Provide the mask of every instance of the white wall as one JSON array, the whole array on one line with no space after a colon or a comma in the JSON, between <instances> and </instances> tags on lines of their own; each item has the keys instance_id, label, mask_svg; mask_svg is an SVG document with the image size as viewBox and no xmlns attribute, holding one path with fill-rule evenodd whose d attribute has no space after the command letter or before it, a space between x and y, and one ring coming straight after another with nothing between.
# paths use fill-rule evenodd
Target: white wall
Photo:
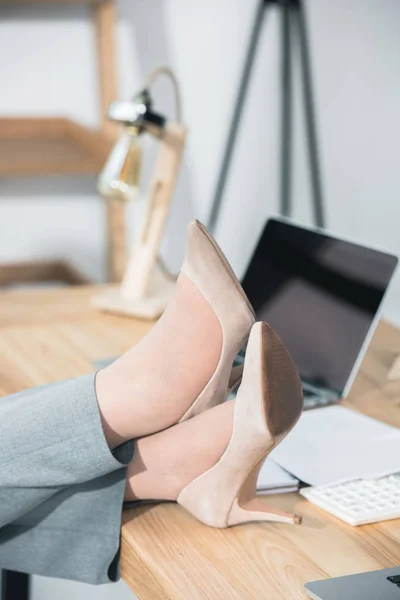
<instances>
[{"instance_id":1,"label":"white wall","mask_svg":"<svg viewBox=\"0 0 400 600\"><path fill-rule=\"evenodd\" d=\"M400 253L399 216L400 179L398 165L400 138L400 38L398 34L400 7L398 0L308 0L312 58L314 70L324 184L330 230ZM234 97L257 0L135 0L121 0L118 44L121 97L129 97L152 67L165 63L174 67L182 85L186 121L191 127L188 146L164 245L172 265L177 270L182 253L185 223L194 215L207 221ZM84 8L61 8L0 8L0 114L67 114L89 125L98 120L93 33ZM264 24L262 40L222 210L218 238L240 275L266 216L278 211L279 123L279 33L276 9L270 9ZM94 178L11 179L0 182L0 261L53 255L67 257L89 275L100 280L104 275L104 224L101 204L96 196ZM307 223L310 219L310 199L303 132L299 117L296 124L294 189L296 218ZM34 600L48 598L67 598L70 588L35 578ZM385 314L400 324L400 278L396 280L387 304ZM167 86L159 84L160 109L172 107ZM122 599L123 592L95 590L90 597ZM130 210L134 229L139 208ZM299 97L295 115L301 117ZM81 596L89 597L85 587Z\"/></svg>"}]
</instances>

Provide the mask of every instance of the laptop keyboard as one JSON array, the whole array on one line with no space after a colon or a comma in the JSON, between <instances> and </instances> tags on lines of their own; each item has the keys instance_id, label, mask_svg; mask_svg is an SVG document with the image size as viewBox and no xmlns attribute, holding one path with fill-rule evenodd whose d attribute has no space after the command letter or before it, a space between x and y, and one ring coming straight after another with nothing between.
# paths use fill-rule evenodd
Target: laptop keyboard
<instances>
[{"instance_id":1,"label":"laptop keyboard","mask_svg":"<svg viewBox=\"0 0 400 600\"><path fill-rule=\"evenodd\" d=\"M332 403L332 400L324 396L317 395L313 392L309 390L303 389L304 405L304 410L315 408L321 406L325 406Z\"/></svg>"}]
</instances>

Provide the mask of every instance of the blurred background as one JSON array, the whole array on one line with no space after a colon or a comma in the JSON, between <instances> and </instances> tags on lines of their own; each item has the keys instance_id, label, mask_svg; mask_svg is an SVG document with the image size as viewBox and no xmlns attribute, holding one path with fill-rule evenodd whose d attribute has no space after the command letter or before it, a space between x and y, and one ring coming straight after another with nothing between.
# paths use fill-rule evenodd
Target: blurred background
<instances>
[{"instance_id":1,"label":"blurred background","mask_svg":"<svg viewBox=\"0 0 400 600\"><path fill-rule=\"evenodd\" d=\"M400 3L396 0L305 0L327 229L335 233L400 254L400 140ZM183 163L163 242L163 255L171 270L177 272L183 255L185 226L193 216L208 224L236 95L258 4L258 0L118 0L117 51L118 97L127 99L140 88L147 73L161 64L173 67L181 86L185 124L190 128ZM96 127L101 119L96 68L95 35L89 6L65 2L59 5L11 6L0 3L0 117L64 115L83 125ZM272 5L266 12L215 233L238 275L242 275L267 217L279 213L281 81L280 9ZM96 191L96 174L23 176L0 174L0 265L30 260L66 260L91 281L106 281L107 275L105 204ZM294 218L303 224L312 222L312 204L298 63L292 65L295 86L292 193ZM123 583L98 589L71 583L61 583L34 577L33 600L133 598ZM384 316L400 325L400 279L397 275L385 307ZM156 108L171 115L173 103L169 85L163 80L155 84ZM126 219L131 244L137 234L143 205L139 202L129 205ZM143 191L152 168L151 164L143 168ZM150 157L154 149L147 141Z\"/></svg>"}]
</instances>

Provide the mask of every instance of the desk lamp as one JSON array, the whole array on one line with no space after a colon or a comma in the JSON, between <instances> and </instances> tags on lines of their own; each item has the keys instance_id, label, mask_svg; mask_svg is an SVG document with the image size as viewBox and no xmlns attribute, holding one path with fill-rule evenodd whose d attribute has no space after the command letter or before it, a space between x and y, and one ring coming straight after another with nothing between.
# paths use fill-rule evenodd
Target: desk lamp
<instances>
[{"instance_id":1,"label":"desk lamp","mask_svg":"<svg viewBox=\"0 0 400 600\"><path fill-rule=\"evenodd\" d=\"M180 100L178 84L173 72L165 67L157 69L150 74L143 89L136 94L131 101L118 101L111 104L109 109L108 118L123 125L122 133L99 177L98 186L100 193L111 201L130 201L138 195L141 155L139 140L141 135L150 134L159 140L160 145L146 200L146 210L138 240L132 249L121 285L110 289L92 299L93 305L102 310L148 319L158 318L165 309L175 286L175 278L168 274L158 257L159 249L172 196L176 182L187 131L180 121ZM156 78L162 74L168 75L174 87L177 117L175 122L154 111L150 87Z\"/></svg>"}]
</instances>

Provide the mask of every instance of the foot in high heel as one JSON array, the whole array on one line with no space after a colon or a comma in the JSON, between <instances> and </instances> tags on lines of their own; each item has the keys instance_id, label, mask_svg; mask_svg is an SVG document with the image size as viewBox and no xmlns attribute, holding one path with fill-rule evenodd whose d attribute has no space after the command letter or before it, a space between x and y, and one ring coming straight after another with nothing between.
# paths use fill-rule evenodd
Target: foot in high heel
<instances>
[{"instance_id":1,"label":"foot in high heel","mask_svg":"<svg viewBox=\"0 0 400 600\"><path fill-rule=\"evenodd\" d=\"M221 528L251 521L276 521L298 524L301 517L267 507L262 500L256 497L256 484L259 471L267 455L287 434L300 416L303 404L301 387L297 372L287 352L279 338L269 326L258 322L252 329L248 345L242 383L236 399L206 411L192 419L154 435L138 440L135 457L128 469L126 496L127 507L136 501L159 502L165 500L178 502L199 520L208 525Z\"/></svg>"},{"instance_id":2,"label":"foot in high heel","mask_svg":"<svg viewBox=\"0 0 400 600\"><path fill-rule=\"evenodd\" d=\"M181 273L188 278L202 295L214 312L218 320L222 333L222 345L219 360L214 372L205 386L179 421L190 418L226 400L229 391L237 385L241 379L242 373L242 366L232 368L232 364L237 354L247 340L252 326L255 321L255 315L253 309L223 252L203 225L198 221L193 221L188 227L185 259Z\"/></svg>"},{"instance_id":3,"label":"foot in high heel","mask_svg":"<svg viewBox=\"0 0 400 600\"><path fill-rule=\"evenodd\" d=\"M253 310L225 257L212 237L197 220L188 225L185 260L177 283L175 295L163 316L142 340L108 367L97 374L96 389L102 414L111 444L115 446L126 440L148 435L190 418L226 400L229 389L239 382L241 376L240 367L232 370L232 363L237 353L245 343L255 319Z\"/></svg>"},{"instance_id":4,"label":"foot in high heel","mask_svg":"<svg viewBox=\"0 0 400 600\"><path fill-rule=\"evenodd\" d=\"M177 502L202 522L213 527L223 528L251 521L276 521L297 524L301 522L300 517L267 507L256 495L256 483L260 469L267 455L283 440L299 419L303 406L302 388L297 371L285 347L271 327L264 323L256 323L252 328L248 344L242 382L236 398L235 405L232 437L225 452L214 466L186 486L179 494Z\"/></svg>"}]
</instances>

